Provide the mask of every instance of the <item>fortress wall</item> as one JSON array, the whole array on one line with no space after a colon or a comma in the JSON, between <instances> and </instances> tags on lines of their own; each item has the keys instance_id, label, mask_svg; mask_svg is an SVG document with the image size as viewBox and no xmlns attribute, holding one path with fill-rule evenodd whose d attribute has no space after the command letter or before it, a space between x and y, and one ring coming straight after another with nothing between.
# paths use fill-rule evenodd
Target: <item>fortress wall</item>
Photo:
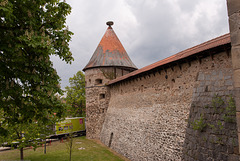
<instances>
[{"instance_id":1,"label":"fortress wall","mask_svg":"<svg viewBox=\"0 0 240 161\"><path fill-rule=\"evenodd\" d=\"M85 74L86 86L86 124L87 138L92 139L99 139L99 135L103 124L106 111L107 111L109 99L110 97L108 88L104 85L108 80L106 79L98 68L92 68L94 69L90 69L86 70ZM95 81L101 78L102 82L103 83L99 83ZM105 98L100 98L100 94L105 94Z\"/></svg>"},{"instance_id":2,"label":"fortress wall","mask_svg":"<svg viewBox=\"0 0 240 161\"><path fill-rule=\"evenodd\" d=\"M204 103L209 103L214 95L219 93L223 96L231 94L233 89L232 84L232 73L231 58L224 52L221 53L201 59L201 61L195 60L190 62L191 66L187 63L181 64L181 70L178 65L159 72L146 74L133 80L115 84L110 86L110 99L108 108L100 135L100 139L103 143L116 151L132 160L169 160L194 159L193 155L199 151L196 150L190 154L183 155L183 151L184 153L192 143L196 143L195 139L197 130L191 130L191 122L195 117L199 118L199 116L204 110L199 102ZM229 129L236 131L235 125L231 123ZM236 138L234 131L230 138ZM197 144L195 149L201 148ZM197 103L197 107L192 105ZM189 137L186 143L186 137ZM223 141L229 141L228 139Z\"/></svg>"},{"instance_id":3,"label":"fortress wall","mask_svg":"<svg viewBox=\"0 0 240 161\"><path fill-rule=\"evenodd\" d=\"M219 63L215 67L210 70L203 70L199 71L197 78L198 82L193 90L192 101L190 108L190 110L183 148L182 160L224 160L239 161L238 144L238 140L236 118L236 109L234 97L233 77L233 71L231 67L231 58L225 57L220 55L213 60Z\"/></svg>"},{"instance_id":4,"label":"fortress wall","mask_svg":"<svg viewBox=\"0 0 240 161\"><path fill-rule=\"evenodd\" d=\"M239 0L227 0L227 4L229 20L229 26L231 38L232 51L231 49L232 60L234 83L234 96L236 103L237 108L236 111L238 131L239 140L238 141L240 146L240 5ZM239 149L239 154L240 152L240 147Z\"/></svg>"},{"instance_id":5,"label":"fortress wall","mask_svg":"<svg viewBox=\"0 0 240 161\"><path fill-rule=\"evenodd\" d=\"M100 68L96 68L88 69L85 71L86 89L86 122L87 138L92 139L99 139L99 137L105 117L106 112L108 108L108 105L110 97L109 88L106 84L108 81L123 74L126 74L130 72L127 70L111 67L102 67Z\"/></svg>"}]
</instances>

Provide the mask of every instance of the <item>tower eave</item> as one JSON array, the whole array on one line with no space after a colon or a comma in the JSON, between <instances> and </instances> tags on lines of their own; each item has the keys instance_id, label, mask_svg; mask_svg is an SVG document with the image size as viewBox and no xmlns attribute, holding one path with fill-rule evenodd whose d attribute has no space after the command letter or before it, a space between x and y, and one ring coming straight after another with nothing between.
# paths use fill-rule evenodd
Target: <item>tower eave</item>
<instances>
[{"instance_id":1,"label":"tower eave","mask_svg":"<svg viewBox=\"0 0 240 161\"><path fill-rule=\"evenodd\" d=\"M106 67L110 67L114 68L115 67L115 68L126 69L130 71L134 71L139 69L137 68L125 66L119 66L113 65L115 66L108 66L110 65L106 66L108 65L104 66L100 66L88 67L86 67L81 70L85 72L87 70L97 68Z\"/></svg>"}]
</instances>

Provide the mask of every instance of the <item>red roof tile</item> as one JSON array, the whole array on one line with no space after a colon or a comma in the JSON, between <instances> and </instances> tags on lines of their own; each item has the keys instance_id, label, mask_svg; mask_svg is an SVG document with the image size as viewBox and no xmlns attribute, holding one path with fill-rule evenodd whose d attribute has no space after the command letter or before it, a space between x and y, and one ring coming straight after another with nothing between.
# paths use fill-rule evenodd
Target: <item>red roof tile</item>
<instances>
[{"instance_id":1,"label":"red roof tile","mask_svg":"<svg viewBox=\"0 0 240 161\"><path fill-rule=\"evenodd\" d=\"M137 69L129 57L123 46L115 33L111 26L113 23L109 25L109 24L107 21L108 28L101 40L98 46L89 62L85 67L83 70L84 71L87 69L95 67L108 66L117 66L131 68L134 70L136 70Z\"/></svg>"}]
</instances>

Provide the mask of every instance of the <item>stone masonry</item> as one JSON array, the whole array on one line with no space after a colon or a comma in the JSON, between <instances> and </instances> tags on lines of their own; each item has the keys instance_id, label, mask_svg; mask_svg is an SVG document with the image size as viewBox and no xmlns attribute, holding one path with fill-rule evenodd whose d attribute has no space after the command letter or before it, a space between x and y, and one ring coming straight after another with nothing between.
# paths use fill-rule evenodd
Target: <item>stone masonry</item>
<instances>
[{"instance_id":1,"label":"stone masonry","mask_svg":"<svg viewBox=\"0 0 240 161\"><path fill-rule=\"evenodd\" d=\"M231 53L232 57L233 72L234 82L234 97L236 102L237 110L236 114L237 120L239 144L240 142L240 1L238 0L227 0L228 11L229 21L229 25L231 37L231 41L232 49Z\"/></svg>"},{"instance_id":2,"label":"stone masonry","mask_svg":"<svg viewBox=\"0 0 240 161\"><path fill-rule=\"evenodd\" d=\"M106 23L108 27L98 46L90 60L83 70L85 71L86 81L86 117L87 121L86 125L87 134L87 138L94 139L99 139L100 132L102 128L103 123L105 119L105 115L107 110L110 97L109 88L106 84L111 80L112 80L129 73L137 69L135 65L132 62L120 41L111 26L114 24L111 20Z\"/></svg>"},{"instance_id":3,"label":"stone masonry","mask_svg":"<svg viewBox=\"0 0 240 161\"><path fill-rule=\"evenodd\" d=\"M120 68L108 67L98 67L100 68L95 68L89 69L85 71L86 83L86 116L87 120L86 122L87 134L87 138L94 139L99 139L100 132L104 121L106 112L108 108L109 98L110 100L110 94L108 88L110 87L106 86L106 85L108 81L114 78L121 76L130 72L129 70Z\"/></svg>"},{"instance_id":4,"label":"stone masonry","mask_svg":"<svg viewBox=\"0 0 240 161\"><path fill-rule=\"evenodd\" d=\"M195 101L208 102L216 95L220 93L223 96L230 96L233 92L233 88L231 59L226 52L221 52L213 57L206 57L200 61L196 60L191 62L191 66L187 63L182 64L181 68L174 66L156 73L148 74L130 81L110 86L110 94L111 96L106 116L100 136L102 142L121 154L132 160L198 160L201 158L194 158L202 144L195 140L198 138L196 130L186 130L191 128L189 124L194 118L199 116L203 109L193 105ZM224 130L226 131L230 129L233 130L231 135L224 135L223 145L231 140L237 140L236 131L236 124L226 125L222 126L230 126ZM230 154L234 154L234 149L239 143L235 143L227 146L230 150L223 152L223 156ZM182 154L190 148L195 149L195 147L198 149L189 154L184 155ZM216 155L209 157L216 159L222 156ZM198 114L192 114L190 110L194 110ZM213 137L217 137L218 133L212 133ZM197 95L203 91L202 98ZM187 135L189 141L185 141ZM190 146L194 144L194 148ZM216 123L216 120L211 121ZM217 153L218 149L214 152ZM207 89L208 93L205 92Z\"/></svg>"},{"instance_id":5,"label":"stone masonry","mask_svg":"<svg viewBox=\"0 0 240 161\"><path fill-rule=\"evenodd\" d=\"M101 127L103 123L105 114L107 110L108 106L108 101L110 97L106 86L105 85L108 80L109 79L104 78L104 77L102 73L99 69L92 68L94 69L90 69L85 72L86 82L86 123L87 137L91 139L99 139L99 135ZM105 96L105 98L102 97Z\"/></svg>"},{"instance_id":6,"label":"stone masonry","mask_svg":"<svg viewBox=\"0 0 240 161\"><path fill-rule=\"evenodd\" d=\"M134 161L143 160L178 160L193 161L224 160L235 161L240 160L240 72L240 5L239 0L227 0L231 41L228 34L227 34L184 51L158 62L137 70L135 66L131 61L112 29L113 22L107 23L109 27L93 56L86 67L84 69L86 76L87 137L91 139L98 139L106 145L117 152Z\"/></svg>"},{"instance_id":7,"label":"stone masonry","mask_svg":"<svg viewBox=\"0 0 240 161\"><path fill-rule=\"evenodd\" d=\"M231 63L231 59L220 55L216 57L214 65L216 67L209 68L209 70L204 70L204 66L199 72L197 76L197 81L195 86L193 90L193 94L188 121L185 137L183 149L183 155L182 160L202 160L206 161L219 160L226 160L237 161L239 160L238 151L238 140L236 122L236 117L235 113L236 109L235 102L233 96L233 83ZM220 63L224 59L224 64Z\"/></svg>"}]
</instances>

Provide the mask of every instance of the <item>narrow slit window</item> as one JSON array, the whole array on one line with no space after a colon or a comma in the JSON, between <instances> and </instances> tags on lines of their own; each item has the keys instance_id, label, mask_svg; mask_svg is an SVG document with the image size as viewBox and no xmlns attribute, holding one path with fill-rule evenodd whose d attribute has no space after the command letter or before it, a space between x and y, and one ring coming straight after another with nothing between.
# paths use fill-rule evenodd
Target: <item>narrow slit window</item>
<instances>
[{"instance_id":1,"label":"narrow slit window","mask_svg":"<svg viewBox=\"0 0 240 161\"><path fill-rule=\"evenodd\" d=\"M91 79L89 79L89 81L88 85L91 85Z\"/></svg>"}]
</instances>

